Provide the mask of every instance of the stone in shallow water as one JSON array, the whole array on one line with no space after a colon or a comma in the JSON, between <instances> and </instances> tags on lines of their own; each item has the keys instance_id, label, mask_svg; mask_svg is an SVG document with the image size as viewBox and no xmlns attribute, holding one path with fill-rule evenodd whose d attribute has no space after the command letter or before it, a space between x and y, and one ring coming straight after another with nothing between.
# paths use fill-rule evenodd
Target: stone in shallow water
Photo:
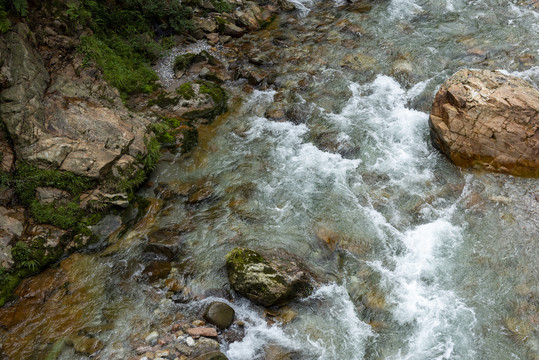
<instances>
[{"instance_id":1,"label":"stone in shallow water","mask_svg":"<svg viewBox=\"0 0 539 360\"><path fill-rule=\"evenodd\" d=\"M281 249L276 249L273 254L269 254L265 257L252 250L241 248L236 248L227 255L226 264L229 280L234 290L263 306L283 305L296 298L309 295L313 289L311 283L313 276L307 268L293 255Z\"/></svg>"},{"instance_id":2,"label":"stone in shallow water","mask_svg":"<svg viewBox=\"0 0 539 360\"><path fill-rule=\"evenodd\" d=\"M232 323L234 319L235 314L234 309L227 304L222 302L212 302L206 309L205 313L203 315L204 319L210 323L222 329L228 328Z\"/></svg>"},{"instance_id":3,"label":"stone in shallow water","mask_svg":"<svg viewBox=\"0 0 539 360\"><path fill-rule=\"evenodd\" d=\"M228 359L224 354L219 351L214 351L214 352L203 354L193 359L195 360L228 360Z\"/></svg>"},{"instance_id":4,"label":"stone in shallow water","mask_svg":"<svg viewBox=\"0 0 539 360\"><path fill-rule=\"evenodd\" d=\"M198 336L213 337L217 337L217 333L216 329L207 327L197 327L195 328L191 328L187 329L187 333L192 336Z\"/></svg>"}]
</instances>

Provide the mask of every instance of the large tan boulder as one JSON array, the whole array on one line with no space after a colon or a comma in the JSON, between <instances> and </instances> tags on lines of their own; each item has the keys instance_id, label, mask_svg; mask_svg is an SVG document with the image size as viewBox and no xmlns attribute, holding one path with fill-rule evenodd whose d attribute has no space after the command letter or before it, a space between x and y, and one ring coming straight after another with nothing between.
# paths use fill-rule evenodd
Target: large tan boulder
<instances>
[{"instance_id":1,"label":"large tan boulder","mask_svg":"<svg viewBox=\"0 0 539 360\"><path fill-rule=\"evenodd\" d=\"M429 122L433 144L451 159L457 166L483 168L488 170L506 173L518 176L539 177L539 91L530 84L519 78L503 74L497 71L481 70L460 70L444 83L435 97Z\"/></svg>"}]
</instances>

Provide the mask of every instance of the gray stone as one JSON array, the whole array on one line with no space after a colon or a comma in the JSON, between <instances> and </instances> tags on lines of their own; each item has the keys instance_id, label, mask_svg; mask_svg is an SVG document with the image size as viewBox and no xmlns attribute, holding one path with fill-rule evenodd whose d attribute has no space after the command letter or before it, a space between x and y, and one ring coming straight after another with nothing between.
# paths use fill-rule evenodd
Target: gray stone
<instances>
[{"instance_id":1,"label":"gray stone","mask_svg":"<svg viewBox=\"0 0 539 360\"><path fill-rule=\"evenodd\" d=\"M226 36L227 35L234 37L240 37L244 34L245 30L231 23L225 23L223 32Z\"/></svg>"},{"instance_id":2,"label":"gray stone","mask_svg":"<svg viewBox=\"0 0 539 360\"><path fill-rule=\"evenodd\" d=\"M218 28L217 24L214 20L210 19L205 19L201 18L203 19L199 19L198 24L199 22L199 26L204 32L209 33L214 33L217 29Z\"/></svg>"},{"instance_id":3,"label":"gray stone","mask_svg":"<svg viewBox=\"0 0 539 360\"><path fill-rule=\"evenodd\" d=\"M45 204L58 203L67 203L71 199L71 195L66 191L51 187L37 187L36 190L36 199L40 202Z\"/></svg>"},{"instance_id":4,"label":"gray stone","mask_svg":"<svg viewBox=\"0 0 539 360\"><path fill-rule=\"evenodd\" d=\"M235 314L234 309L227 304L222 302L211 302L206 309L203 315L203 318L210 323L217 326L221 329L225 329L229 327L232 323L234 319Z\"/></svg>"}]
</instances>

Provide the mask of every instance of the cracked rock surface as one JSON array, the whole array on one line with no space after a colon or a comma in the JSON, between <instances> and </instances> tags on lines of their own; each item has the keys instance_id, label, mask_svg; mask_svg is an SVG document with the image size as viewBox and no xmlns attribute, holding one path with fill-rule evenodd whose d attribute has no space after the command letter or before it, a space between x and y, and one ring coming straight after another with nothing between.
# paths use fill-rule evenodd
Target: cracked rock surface
<instances>
[{"instance_id":1,"label":"cracked rock surface","mask_svg":"<svg viewBox=\"0 0 539 360\"><path fill-rule=\"evenodd\" d=\"M436 95L430 116L431 137L433 144L451 159L457 166L482 168L491 171L506 173L517 176L539 177L539 91L524 80L497 71L464 69L459 71L445 82Z\"/></svg>"}]
</instances>

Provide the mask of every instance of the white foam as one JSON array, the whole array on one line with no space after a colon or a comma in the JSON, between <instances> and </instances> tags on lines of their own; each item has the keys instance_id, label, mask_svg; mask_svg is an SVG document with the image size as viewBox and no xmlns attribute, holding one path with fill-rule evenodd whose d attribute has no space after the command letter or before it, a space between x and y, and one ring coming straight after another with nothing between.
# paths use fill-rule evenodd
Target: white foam
<instances>
[{"instance_id":1,"label":"white foam","mask_svg":"<svg viewBox=\"0 0 539 360\"><path fill-rule=\"evenodd\" d=\"M304 299L297 305L302 314L309 313L285 326L279 323L268 325L266 321L261 315L261 309L254 306L247 301L235 303L226 302L235 309L236 318L245 322L245 335L242 340L224 346L223 350L230 360L244 360L263 359L264 349L268 344L274 344L296 353L302 358L326 360L339 359L363 359L367 342L374 334L369 325L361 321L355 311L355 307L343 285L329 284L319 288L310 296ZM211 298L204 300L204 303L217 300L224 301L220 299Z\"/></svg>"},{"instance_id":2,"label":"white foam","mask_svg":"<svg viewBox=\"0 0 539 360\"><path fill-rule=\"evenodd\" d=\"M300 16L304 16L308 15L313 4L313 0L289 0L290 2L294 4L300 15Z\"/></svg>"},{"instance_id":3,"label":"white foam","mask_svg":"<svg viewBox=\"0 0 539 360\"><path fill-rule=\"evenodd\" d=\"M393 78L380 74L373 82L365 85L351 84L352 97L341 113L331 115L332 120L345 131L352 131L357 128L366 133L369 148L364 157L367 168L372 171L384 173L390 176L395 184L408 188L412 185L420 185L432 179L432 174L429 163L433 163L432 155L425 139L428 132L428 115L406 107L407 101L421 92L429 81L418 84L407 93Z\"/></svg>"},{"instance_id":4,"label":"white foam","mask_svg":"<svg viewBox=\"0 0 539 360\"><path fill-rule=\"evenodd\" d=\"M382 285L390 294L387 299L392 305L392 312L396 320L402 325L414 325L407 340L407 348L388 358L393 360L430 359L449 359L457 346L460 352L466 351L466 359L473 358L475 353L469 343L473 341L474 328L476 321L474 312L465 305L454 292L443 288L444 277L443 268L444 262L452 257L454 250L459 244L462 238L462 229L452 224L446 218L440 218L430 223L420 225L403 233L401 240L406 249L403 254L393 256L394 268L387 268L379 260L368 263L382 275Z\"/></svg>"}]
</instances>

